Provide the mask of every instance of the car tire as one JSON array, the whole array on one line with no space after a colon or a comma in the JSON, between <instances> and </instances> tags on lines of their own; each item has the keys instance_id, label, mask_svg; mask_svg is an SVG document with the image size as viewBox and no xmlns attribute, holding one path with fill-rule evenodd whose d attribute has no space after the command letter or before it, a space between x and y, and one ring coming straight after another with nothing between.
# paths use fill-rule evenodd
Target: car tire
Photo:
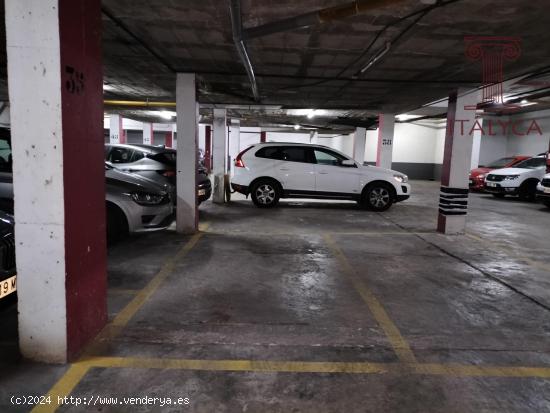
<instances>
[{"instance_id":1,"label":"car tire","mask_svg":"<svg viewBox=\"0 0 550 413\"><path fill-rule=\"evenodd\" d=\"M386 183L381 182L370 184L364 191L362 197L362 203L365 207L369 209L377 212L381 212L385 211L391 207L394 201L394 191L391 185Z\"/></svg>"},{"instance_id":2,"label":"car tire","mask_svg":"<svg viewBox=\"0 0 550 413\"><path fill-rule=\"evenodd\" d=\"M493 197L501 199L505 197L505 194L497 193L499 194L493 194L492 193Z\"/></svg>"},{"instance_id":3,"label":"car tire","mask_svg":"<svg viewBox=\"0 0 550 413\"><path fill-rule=\"evenodd\" d=\"M546 207L549 208L550 208L550 201L545 201L543 202Z\"/></svg>"},{"instance_id":4,"label":"car tire","mask_svg":"<svg viewBox=\"0 0 550 413\"><path fill-rule=\"evenodd\" d=\"M118 241L128 234L128 225L126 217L122 211L116 206L111 204L107 204L106 210L107 242L110 244Z\"/></svg>"},{"instance_id":5,"label":"car tire","mask_svg":"<svg viewBox=\"0 0 550 413\"><path fill-rule=\"evenodd\" d=\"M519 191L519 198L523 201L534 202L536 198L536 191L537 181L527 181L520 186Z\"/></svg>"},{"instance_id":6,"label":"car tire","mask_svg":"<svg viewBox=\"0 0 550 413\"><path fill-rule=\"evenodd\" d=\"M270 208L274 207L278 204L281 194L281 190L279 185L276 181L269 179L262 179L253 184L250 192L251 198L253 202L257 207L262 208Z\"/></svg>"}]
</instances>

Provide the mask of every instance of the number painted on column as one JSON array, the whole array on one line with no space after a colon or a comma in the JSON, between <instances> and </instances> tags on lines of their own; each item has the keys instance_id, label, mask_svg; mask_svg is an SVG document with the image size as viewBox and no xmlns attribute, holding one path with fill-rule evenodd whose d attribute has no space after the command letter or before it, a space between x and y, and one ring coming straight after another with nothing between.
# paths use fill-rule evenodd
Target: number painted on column
<instances>
[{"instance_id":1,"label":"number painted on column","mask_svg":"<svg viewBox=\"0 0 550 413\"><path fill-rule=\"evenodd\" d=\"M391 139L382 139L382 145L385 146L391 146L393 144L393 140Z\"/></svg>"},{"instance_id":2,"label":"number painted on column","mask_svg":"<svg viewBox=\"0 0 550 413\"><path fill-rule=\"evenodd\" d=\"M76 94L80 95L84 92L85 84L85 80L84 73L75 69L75 68L70 66L66 66L65 70L66 76L65 86L67 91L72 94Z\"/></svg>"}]
</instances>

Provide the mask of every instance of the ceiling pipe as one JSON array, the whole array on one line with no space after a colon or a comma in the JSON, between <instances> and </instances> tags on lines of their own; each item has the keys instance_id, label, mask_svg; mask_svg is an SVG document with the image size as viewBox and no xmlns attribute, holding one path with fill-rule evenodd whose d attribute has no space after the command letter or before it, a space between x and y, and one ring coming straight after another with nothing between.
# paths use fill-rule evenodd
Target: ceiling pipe
<instances>
[{"instance_id":1,"label":"ceiling pipe","mask_svg":"<svg viewBox=\"0 0 550 413\"><path fill-rule=\"evenodd\" d=\"M323 9L293 17L265 24L260 26L244 29L242 38L246 40L281 32L305 28L336 20L340 20L373 10L404 2L406 0L357 0L338 6Z\"/></svg>"},{"instance_id":2,"label":"ceiling pipe","mask_svg":"<svg viewBox=\"0 0 550 413\"><path fill-rule=\"evenodd\" d=\"M139 101L117 100L104 100L104 105L109 106L120 106L129 107L152 108L159 108L172 107L176 107L176 102L171 102L149 101Z\"/></svg>"},{"instance_id":3,"label":"ceiling pipe","mask_svg":"<svg viewBox=\"0 0 550 413\"><path fill-rule=\"evenodd\" d=\"M233 40L240 58L244 66L248 76L251 86L252 93L256 101L260 101L260 96L255 75L254 70L245 45L242 32L241 7L240 0L231 0L230 6Z\"/></svg>"}]
</instances>

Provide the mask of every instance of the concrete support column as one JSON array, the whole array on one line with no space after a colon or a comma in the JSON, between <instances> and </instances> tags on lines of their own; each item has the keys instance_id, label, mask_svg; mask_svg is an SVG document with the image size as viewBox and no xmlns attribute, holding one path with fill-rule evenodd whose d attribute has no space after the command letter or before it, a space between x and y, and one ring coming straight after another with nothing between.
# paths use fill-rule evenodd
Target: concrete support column
<instances>
[{"instance_id":1,"label":"concrete support column","mask_svg":"<svg viewBox=\"0 0 550 413\"><path fill-rule=\"evenodd\" d=\"M391 169L392 165L393 145L394 136L395 116L394 114L379 114L379 127L377 151L377 157L376 166L384 168Z\"/></svg>"},{"instance_id":2,"label":"concrete support column","mask_svg":"<svg viewBox=\"0 0 550 413\"><path fill-rule=\"evenodd\" d=\"M483 119L479 118L476 127L473 132L472 139L472 151L470 169L474 169L479 167L480 152L481 146L482 133L483 125Z\"/></svg>"},{"instance_id":3,"label":"concrete support column","mask_svg":"<svg viewBox=\"0 0 550 413\"><path fill-rule=\"evenodd\" d=\"M165 146L168 148L172 148L173 146L173 142L174 138L173 133L174 135L173 129L172 131L166 132L165 135Z\"/></svg>"},{"instance_id":4,"label":"concrete support column","mask_svg":"<svg viewBox=\"0 0 550 413\"><path fill-rule=\"evenodd\" d=\"M110 128L109 135L109 140L111 144L115 144L124 143L124 139L123 120L122 116L111 113L109 121Z\"/></svg>"},{"instance_id":5,"label":"concrete support column","mask_svg":"<svg viewBox=\"0 0 550 413\"><path fill-rule=\"evenodd\" d=\"M261 131L260 134L260 143L265 143L266 141L266 133L265 131Z\"/></svg>"},{"instance_id":6,"label":"concrete support column","mask_svg":"<svg viewBox=\"0 0 550 413\"><path fill-rule=\"evenodd\" d=\"M210 125L206 125L205 130L205 166L209 174L212 170L212 129Z\"/></svg>"},{"instance_id":7,"label":"concrete support column","mask_svg":"<svg viewBox=\"0 0 550 413\"><path fill-rule=\"evenodd\" d=\"M186 234L195 233L198 229L197 190L196 191L197 173L198 131L198 105L196 101L196 94L195 73L178 73L176 85L177 119L177 182L177 207L176 228L177 232Z\"/></svg>"},{"instance_id":8,"label":"concrete support column","mask_svg":"<svg viewBox=\"0 0 550 413\"><path fill-rule=\"evenodd\" d=\"M232 174L234 171L234 161L239 152L240 144L240 120L236 119L232 119L231 124L229 138L229 142L230 170Z\"/></svg>"},{"instance_id":9,"label":"concrete support column","mask_svg":"<svg viewBox=\"0 0 550 413\"><path fill-rule=\"evenodd\" d=\"M101 0L5 0L8 70L13 158L13 171L17 250L18 318L20 349L25 358L46 362L62 363L75 359L83 348L104 326L107 319L106 288L105 192L101 31Z\"/></svg>"},{"instance_id":10,"label":"concrete support column","mask_svg":"<svg viewBox=\"0 0 550 413\"><path fill-rule=\"evenodd\" d=\"M468 94L465 90L459 90L451 93L449 97L449 103L447 115L447 122L441 183L438 223L438 231L447 234L461 234L465 232L469 189L468 180L472 159L472 138L470 132L474 126L476 111L467 108L475 108L478 101L478 92Z\"/></svg>"},{"instance_id":11,"label":"concrete support column","mask_svg":"<svg viewBox=\"0 0 550 413\"><path fill-rule=\"evenodd\" d=\"M356 128L354 136L353 145L353 157L359 164L363 165L365 158L366 136L366 128Z\"/></svg>"},{"instance_id":12,"label":"concrete support column","mask_svg":"<svg viewBox=\"0 0 550 413\"><path fill-rule=\"evenodd\" d=\"M213 203L225 203L225 185L224 176L226 172L226 143L227 139L226 134L227 129L226 122L226 109L213 109L213 145L212 149L213 155L213 161L212 172L214 181L213 196Z\"/></svg>"},{"instance_id":13,"label":"concrete support column","mask_svg":"<svg viewBox=\"0 0 550 413\"><path fill-rule=\"evenodd\" d=\"M145 122L142 124L143 128L143 144L148 145L153 145L154 139L154 137L153 124L149 122Z\"/></svg>"}]
</instances>

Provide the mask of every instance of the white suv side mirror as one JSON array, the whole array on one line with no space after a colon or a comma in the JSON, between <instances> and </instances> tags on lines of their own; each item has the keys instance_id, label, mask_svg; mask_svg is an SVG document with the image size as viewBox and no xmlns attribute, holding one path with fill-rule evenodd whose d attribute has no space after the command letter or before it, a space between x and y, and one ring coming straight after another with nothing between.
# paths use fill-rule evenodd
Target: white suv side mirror
<instances>
[{"instance_id":1,"label":"white suv side mirror","mask_svg":"<svg viewBox=\"0 0 550 413\"><path fill-rule=\"evenodd\" d=\"M346 167L354 167L356 166L355 161L346 159L341 162L341 166Z\"/></svg>"}]
</instances>

